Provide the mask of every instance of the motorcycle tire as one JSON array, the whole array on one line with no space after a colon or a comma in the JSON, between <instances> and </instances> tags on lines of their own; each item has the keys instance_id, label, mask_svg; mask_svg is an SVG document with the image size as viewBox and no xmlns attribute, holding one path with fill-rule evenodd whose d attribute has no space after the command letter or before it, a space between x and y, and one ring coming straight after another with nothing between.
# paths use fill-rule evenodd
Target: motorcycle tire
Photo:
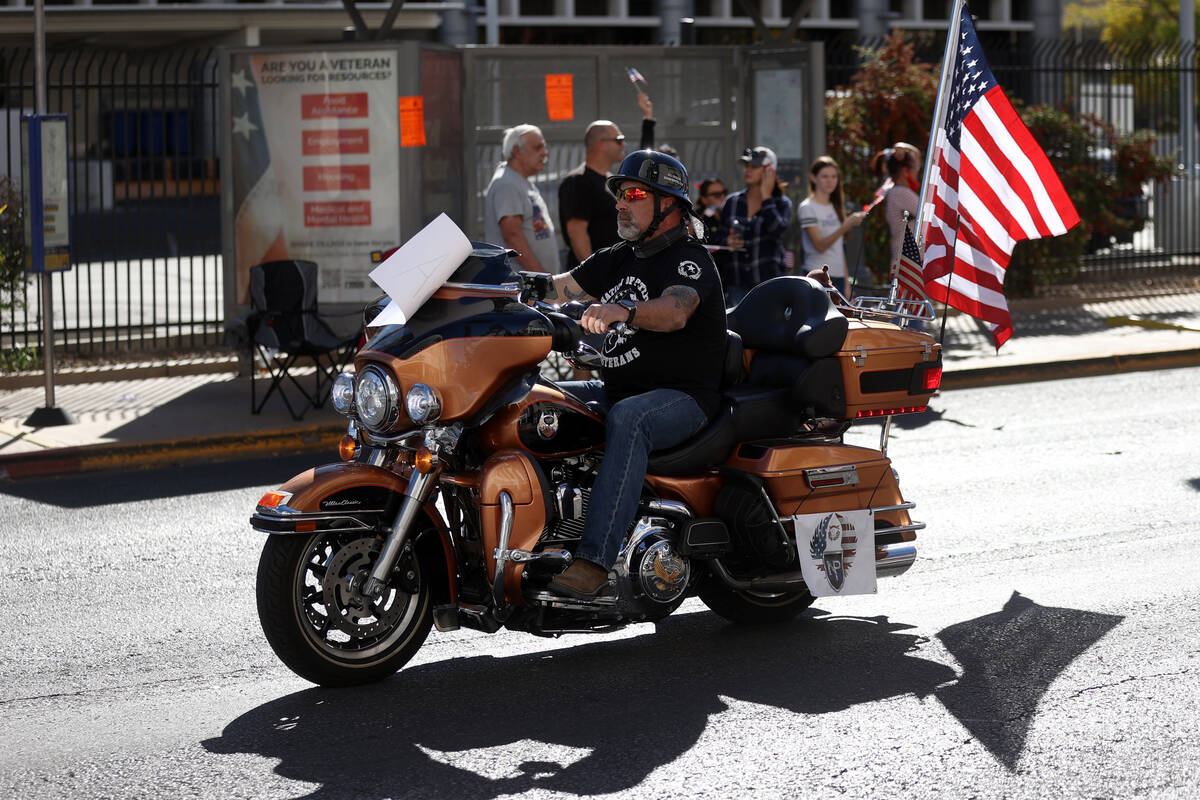
<instances>
[{"instance_id":1,"label":"motorcycle tire","mask_svg":"<svg viewBox=\"0 0 1200 800\"><path fill-rule=\"evenodd\" d=\"M426 576L434 571L422 568L421 558L414 556L405 565L406 591L393 581L381 601L365 609L345 590L352 574L360 578L378 550L378 540L369 535L321 532L309 536L275 535L267 538L260 558L256 587L258 614L269 645L284 664L302 678L325 687L345 687L377 681L395 673L409 661L425 641L432 624L432 588Z\"/></svg>"},{"instance_id":2,"label":"motorcycle tire","mask_svg":"<svg viewBox=\"0 0 1200 800\"><path fill-rule=\"evenodd\" d=\"M760 593L733 589L714 580L708 580L698 591L699 598L711 611L734 623L748 625L775 624L789 621L813 604L815 598L806 590L793 593Z\"/></svg>"}]
</instances>

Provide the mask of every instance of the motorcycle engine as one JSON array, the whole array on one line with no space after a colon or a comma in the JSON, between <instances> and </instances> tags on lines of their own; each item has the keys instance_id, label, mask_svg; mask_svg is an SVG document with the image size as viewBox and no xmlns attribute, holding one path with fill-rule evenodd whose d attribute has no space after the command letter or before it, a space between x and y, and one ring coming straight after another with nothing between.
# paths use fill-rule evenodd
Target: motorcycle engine
<instances>
[{"instance_id":1,"label":"motorcycle engine","mask_svg":"<svg viewBox=\"0 0 1200 800\"><path fill-rule=\"evenodd\" d=\"M617 587L623 612L630 617L651 620L667 616L681 604L686 594L692 574L690 560L679 554L673 542L673 532L662 519L643 517L637 523L629 542L620 554L614 567L617 577Z\"/></svg>"}]
</instances>

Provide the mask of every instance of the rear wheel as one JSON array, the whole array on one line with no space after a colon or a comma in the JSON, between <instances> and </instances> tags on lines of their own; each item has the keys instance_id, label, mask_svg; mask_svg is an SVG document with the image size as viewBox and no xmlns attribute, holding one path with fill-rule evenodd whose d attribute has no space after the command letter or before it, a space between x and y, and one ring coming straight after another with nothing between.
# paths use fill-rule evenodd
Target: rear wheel
<instances>
[{"instance_id":1,"label":"rear wheel","mask_svg":"<svg viewBox=\"0 0 1200 800\"><path fill-rule=\"evenodd\" d=\"M422 570L422 564L410 546L402 555L379 601L364 599L354 588L362 586L380 550L380 539L360 533L321 532L311 536L279 535L268 537L260 559L256 588L259 616L267 641L286 666L305 679L324 686L347 686L375 681L394 673L409 661L426 639L432 623L431 569Z\"/></svg>"},{"instance_id":2,"label":"rear wheel","mask_svg":"<svg viewBox=\"0 0 1200 800\"><path fill-rule=\"evenodd\" d=\"M698 593L701 600L710 610L726 619L739 624L776 624L791 620L814 603L814 598L806 589L798 592L778 593L753 592L733 589L713 579L708 579Z\"/></svg>"}]
</instances>

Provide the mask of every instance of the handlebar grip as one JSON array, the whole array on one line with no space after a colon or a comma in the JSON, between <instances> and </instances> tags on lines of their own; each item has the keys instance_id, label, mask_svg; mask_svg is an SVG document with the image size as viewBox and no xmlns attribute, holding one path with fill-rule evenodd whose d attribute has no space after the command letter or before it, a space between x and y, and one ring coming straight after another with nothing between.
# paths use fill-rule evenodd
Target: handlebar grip
<instances>
[{"instance_id":1,"label":"handlebar grip","mask_svg":"<svg viewBox=\"0 0 1200 800\"><path fill-rule=\"evenodd\" d=\"M551 349L557 352L568 354L573 353L576 349L583 336L582 330L577 323L565 315L557 312L544 312L544 314L551 323L552 329L552 340Z\"/></svg>"}]
</instances>

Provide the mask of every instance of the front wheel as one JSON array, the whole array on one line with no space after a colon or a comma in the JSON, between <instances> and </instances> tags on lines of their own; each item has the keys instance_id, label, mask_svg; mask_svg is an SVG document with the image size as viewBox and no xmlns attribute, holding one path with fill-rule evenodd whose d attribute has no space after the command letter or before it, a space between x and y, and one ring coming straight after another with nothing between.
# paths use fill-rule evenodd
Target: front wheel
<instances>
[{"instance_id":1,"label":"front wheel","mask_svg":"<svg viewBox=\"0 0 1200 800\"><path fill-rule=\"evenodd\" d=\"M363 598L353 587L361 586L380 551L380 539L360 533L320 532L311 536L277 535L268 538L260 558L256 587L259 618L268 642L282 662L301 677L324 686L350 686L379 680L393 673L409 661L426 639L432 623L430 575L422 571L420 560L409 547L401 557L383 596L376 602Z\"/></svg>"},{"instance_id":2,"label":"front wheel","mask_svg":"<svg viewBox=\"0 0 1200 800\"><path fill-rule=\"evenodd\" d=\"M813 604L815 598L805 589L798 592L780 593L753 592L733 589L721 583L714 578L709 578L698 592L701 601L713 612L726 619L739 624L773 624L785 622L792 619Z\"/></svg>"}]
</instances>

